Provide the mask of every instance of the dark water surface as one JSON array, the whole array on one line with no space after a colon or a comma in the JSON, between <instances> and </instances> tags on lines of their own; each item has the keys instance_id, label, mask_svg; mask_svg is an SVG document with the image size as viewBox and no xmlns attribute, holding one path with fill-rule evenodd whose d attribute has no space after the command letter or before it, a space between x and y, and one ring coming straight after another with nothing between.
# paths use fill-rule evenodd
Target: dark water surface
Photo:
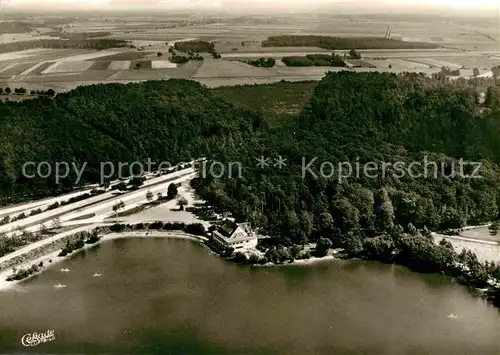
<instances>
[{"instance_id":1,"label":"dark water surface","mask_svg":"<svg viewBox=\"0 0 500 355\"><path fill-rule=\"evenodd\" d=\"M416 274L399 267L356 261L328 261L306 266L253 268L229 263L210 254L200 246L189 241L160 239L123 239L105 243L89 251L80 253L25 282L16 289L0 292L0 353L111 354L419 354L500 354L500 312L480 299L471 296L466 289L441 276ZM25 347L20 343L24 333L45 332L50 329L55 331L56 340L33 347ZM70 268L70 273L61 273L60 268ZM58 283L65 284L66 288L53 288ZM96 273L102 273L102 277L92 277Z\"/></svg>"}]
</instances>

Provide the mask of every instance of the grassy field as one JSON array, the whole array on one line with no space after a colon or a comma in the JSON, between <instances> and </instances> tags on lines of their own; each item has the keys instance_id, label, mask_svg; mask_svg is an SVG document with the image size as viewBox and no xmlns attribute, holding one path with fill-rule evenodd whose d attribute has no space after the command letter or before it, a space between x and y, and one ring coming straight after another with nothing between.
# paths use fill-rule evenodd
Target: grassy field
<instances>
[{"instance_id":1,"label":"grassy field","mask_svg":"<svg viewBox=\"0 0 500 355\"><path fill-rule=\"evenodd\" d=\"M243 63L235 61L217 61L207 60L202 63L200 70L196 73L195 77L198 78L230 77L263 77L276 76L276 72L274 68L259 68Z\"/></svg>"},{"instance_id":2,"label":"grassy field","mask_svg":"<svg viewBox=\"0 0 500 355\"><path fill-rule=\"evenodd\" d=\"M211 90L223 99L239 107L263 112L268 119L271 126L278 124L284 124L283 120L288 120L290 116L298 113L311 96L317 83L312 81L306 82L279 82L274 84L258 85L250 85L230 87L222 87Z\"/></svg>"}]
</instances>

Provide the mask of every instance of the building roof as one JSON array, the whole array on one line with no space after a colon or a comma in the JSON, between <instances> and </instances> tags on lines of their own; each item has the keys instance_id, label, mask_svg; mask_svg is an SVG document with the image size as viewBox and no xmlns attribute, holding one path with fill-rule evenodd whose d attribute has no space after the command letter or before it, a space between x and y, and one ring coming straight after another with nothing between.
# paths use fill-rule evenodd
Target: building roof
<instances>
[{"instance_id":1,"label":"building roof","mask_svg":"<svg viewBox=\"0 0 500 355\"><path fill-rule=\"evenodd\" d=\"M218 225L216 230L225 237L227 238L231 236L237 228L238 226L236 223L229 220L224 220Z\"/></svg>"},{"instance_id":2,"label":"building roof","mask_svg":"<svg viewBox=\"0 0 500 355\"><path fill-rule=\"evenodd\" d=\"M238 235L240 233L235 233L239 228L245 232L245 236L243 237L247 237L251 233L247 223L240 223L238 224L229 220L225 220L218 225L214 233L221 237L225 239L230 239L234 238L237 239L242 237Z\"/></svg>"}]
</instances>

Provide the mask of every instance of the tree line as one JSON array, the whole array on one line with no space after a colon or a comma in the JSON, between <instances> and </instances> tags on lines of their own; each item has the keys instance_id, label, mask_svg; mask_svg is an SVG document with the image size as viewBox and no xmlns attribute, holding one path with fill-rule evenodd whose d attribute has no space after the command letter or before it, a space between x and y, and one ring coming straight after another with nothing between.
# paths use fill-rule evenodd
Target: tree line
<instances>
[{"instance_id":1,"label":"tree line","mask_svg":"<svg viewBox=\"0 0 500 355\"><path fill-rule=\"evenodd\" d=\"M4 88L0 88L0 95L9 95L12 93L19 95L23 95L27 94L28 91L24 87L11 89L10 87L6 87L4 90ZM52 97L55 96L55 92L52 88L47 90L30 90L29 94L33 96L35 95Z\"/></svg>"},{"instance_id":2,"label":"tree line","mask_svg":"<svg viewBox=\"0 0 500 355\"><path fill-rule=\"evenodd\" d=\"M190 52L197 53L204 53L202 52L210 53L215 52L215 46L213 42L204 41L200 40L194 40L190 41L183 41L175 42L174 46L175 50L186 53Z\"/></svg>"},{"instance_id":3,"label":"tree line","mask_svg":"<svg viewBox=\"0 0 500 355\"><path fill-rule=\"evenodd\" d=\"M283 35L281 36L272 36L262 42L262 47L316 47L330 50L362 49L430 49L439 48L436 44L421 42L410 42L384 38L380 37L340 37L326 36L304 35Z\"/></svg>"},{"instance_id":4,"label":"tree line","mask_svg":"<svg viewBox=\"0 0 500 355\"><path fill-rule=\"evenodd\" d=\"M276 62L277 61L273 58L269 57L270 58L261 57L261 58L254 60L247 60L246 63L253 66L258 67L263 67L270 68L275 66Z\"/></svg>"},{"instance_id":5,"label":"tree line","mask_svg":"<svg viewBox=\"0 0 500 355\"><path fill-rule=\"evenodd\" d=\"M332 52L332 55L324 54L312 54L304 56L288 56L282 58L283 63L288 66L323 66L342 67L346 67L344 60L338 55Z\"/></svg>"}]
</instances>

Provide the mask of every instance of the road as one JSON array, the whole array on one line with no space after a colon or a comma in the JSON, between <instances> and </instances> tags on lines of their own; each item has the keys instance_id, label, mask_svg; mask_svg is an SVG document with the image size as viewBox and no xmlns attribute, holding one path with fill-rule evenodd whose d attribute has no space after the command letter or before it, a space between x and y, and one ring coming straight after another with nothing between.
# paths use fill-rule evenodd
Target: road
<instances>
[{"instance_id":1,"label":"road","mask_svg":"<svg viewBox=\"0 0 500 355\"><path fill-rule=\"evenodd\" d=\"M181 183L187 180L193 179L196 175L196 173L192 172L183 175L177 178L173 177L161 183L150 186L147 186L132 193L126 193L122 195L118 195L114 198L106 202L94 205L60 217L61 223L65 226L64 222L73 220L80 217L95 214L95 216L90 218L93 222L102 221L106 218L114 216L113 206L115 206L120 201L125 203L125 208L118 211L121 212L129 210L148 202L146 195L149 190L156 197L159 192L166 196L168 187L172 183ZM85 223L87 221L82 219L81 223Z\"/></svg>"},{"instance_id":2,"label":"road","mask_svg":"<svg viewBox=\"0 0 500 355\"><path fill-rule=\"evenodd\" d=\"M0 233L5 233L10 236L20 228L24 228L28 231L38 231L43 224L52 222L55 218L59 218L62 222L88 215L94 213L103 215L107 217L113 206L121 201L125 202L127 207L146 201L146 194L149 189L154 194L161 192L166 193L169 184L173 182L177 182L194 177L195 170L192 168L188 168L147 180L138 190L117 195L115 191L109 191L99 195L95 196L51 210L17 221L1 226L0 227Z\"/></svg>"},{"instance_id":3,"label":"road","mask_svg":"<svg viewBox=\"0 0 500 355\"><path fill-rule=\"evenodd\" d=\"M94 187L88 187L80 191L62 195L56 197L39 200L28 203L23 204L10 207L0 208L0 219L8 215L14 217L22 213L25 213L38 208L43 208L55 203L56 202L60 203L87 193L91 191Z\"/></svg>"}]
</instances>

